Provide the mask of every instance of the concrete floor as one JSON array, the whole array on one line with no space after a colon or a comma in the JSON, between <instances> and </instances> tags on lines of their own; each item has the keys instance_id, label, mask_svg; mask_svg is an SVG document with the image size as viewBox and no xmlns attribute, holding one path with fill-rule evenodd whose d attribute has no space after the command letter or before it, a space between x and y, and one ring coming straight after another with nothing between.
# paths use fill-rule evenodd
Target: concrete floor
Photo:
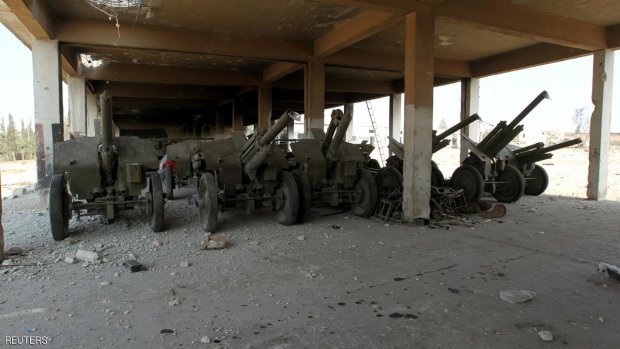
<instances>
[{"instance_id":1,"label":"concrete floor","mask_svg":"<svg viewBox=\"0 0 620 349\"><path fill-rule=\"evenodd\" d=\"M619 304L620 284L596 273L596 262L620 263L619 202L592 202L556 197L525 198L517 204L508 205L508 214L500 221L486 221L473 215L474 227L456 226L449 230L384 223L341 214L321 217L318 210L309 224L288 227L278 225L267 210L253 217L236 210L224 214L221 232L232 244L227 250L207 251L198 249L206 235L197 227L197 211L183 199L166 204L168 232L158 234L150 232L145 219L124 219L107 227L94 220L73 224L77 244L53 243L49 233L47 212L38 210L39 198L37 193L4 201L4 223L8 245L25 247L27 254L13 261L20 264L42 262L42 266L24 266L0 274L0 335L35 335L52 337L48 347L67 348L127 347L148 348L189 347L271 348L525 348L547 347L576 348L617 348L620 342L620 309ZM63 260L65 253L79 249L100 249L104 260L100 265L67 264ZM524 289L537 292L537 297L528 303L512 304L498 298L499 291ZM131 274L119 264L133 256L147 266L149 270ZM544 343L537 333L543 329L554 333L554 342ZM199 342L205 335L211 339L209 345ZM173 329L175 334L161 334L162 329ZM189 268L180 266L181 262L190 262ZM37 308L38 313L22 313Z\"/></svg>"}]
</instances>

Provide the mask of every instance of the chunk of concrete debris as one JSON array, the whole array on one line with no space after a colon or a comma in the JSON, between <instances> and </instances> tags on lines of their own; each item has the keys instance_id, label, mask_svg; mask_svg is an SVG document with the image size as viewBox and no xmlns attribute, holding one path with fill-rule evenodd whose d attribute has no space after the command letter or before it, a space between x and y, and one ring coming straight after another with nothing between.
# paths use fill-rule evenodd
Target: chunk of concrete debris
<instances>
[{"instance_id":1,"label":"chunk of concrete debris","mask_svg":"<svg viewBox=\"0 0 620 349\"><path fill-rule=\"evenodd\" d=\"M163 244L159 239L155 239L153 242L153 246L157 247L161 247Z\"/></svg>"},{"instance_id":2,"label":"chunk of concrete debris","mask_svg":"<svg viewBox=\"0 0 620 349\"><path fill-rule=\"evenodd\" d=\"M24 250L22 248L13 246L15 247L11 247L5 250L5 255L10 256L18 256L24 254Z\"/></svg>"},{"instance_id":3,"label":"chunk of concrete debris","mask_svg":"<svg viewBox=\"0 0 620 349\"><path fill-rule=\"evenodd\" d=\"M514 304L521 303L529 301L533 299L537 296L537 293L532 291L526 290L501 290L499 294L500 299Z\"/></svg>"},{"instance_id":4,"label":"chunk of concrete debris","mask_svg":"<svg viewBox=\"0 0 620 349\"><path fill-rule=\"evenodd\" d=\"M27 188L14 188L12 191L12 195L13 197L17 197L25 195L28 193Z\"/></svg>"},{"instance_id":5,"label":"chunk of concrete debris","mask_svg":"<svg viewBox=\"0 0 620 349\"><path fill-rule=\"evenodd\" d=\"M4 266L8 266L13 265L13 260L11 259L7 259L3 261L2 264Z\"/></svg>"},{"instance_id":6,"label":"chunk of concrete debris","mask_svg":"<svg viewBox=\"0 0 620 349\"><path fill-rule=\"evenodd\" d=\"M111 282L109 281L101 281L99 285L103 287L105 287L111 285Z\"/></svg>"},{"instance_id":7,"label":"chunk of concrete debris","mask_svg":"<svg viewBox=\"0 0 620 349\"><path fill-rule=\"evenodd\" d=\"M186 261L183 261L179 263L180 267L188 267L192 264Z\"/></svg>"},{"instance_id":8,"label":"chunk of concrete debris","mask_svg":"<svg viewBox=\"0 0 620 349\"><path fill-rule=\"evenodd\" d=\"M297 235L297 240L302 241L306 240L305 239L305 236L303 235L299 235L298 237Z\"/></svg>"},{"instance_id":9,"label":"chunk of concrete debris","mask_svg":"<svg viewBox=\"0 0 620 349\"><path fill-rule=\"evenodd\" d=\"M203 336L200 340L200 342L206 344L211 343L211 340L209 336Z\"/></svg>"},{"instance_id":10,"label":"chunk of concrete debris","mask_svg":"<svg viewBox=\"0 0 620 349\"><path fill-rule=\"evenodd\" d=\"M228 247L228 243L226 239L222 236L209 236L206 241L203 242L204 246L203 245L203 249L207 250L220 249L224 249Z\"/></svg>"},{"instance_id":11,"label":"chunk of concrete debris","mask_svg":"<svg viewBox=\"0 0 620 349\"><path fill-rule=\"evenodd\" d=\"M611 278L616 279L614 280L620 281L620 269L616 266L606 263L603 262L599 263L598 268L597 267L598 272L606 274Z\"/></svg>"},{"instance_id":12,"label":"chunk of concrete debris","mask_svg":"<svg viewBox=\"0 0 620 349\"><path fill-rule=\"evenodd\" d=\"M63 240L63 244L67 246L72 245L80 241L76 238L72 236L70 236Z\"/></svg>"},{"instance_id":13,"label":"chunk of concrete debris","mask_svg":"<svg viewBox=\"0 0 620 349\"><path fill-rule=\"evenodd\" d=\"M93 262L98 261L99 257L98 253L91 251L85 250L81 250L80 248L75 254L75 258L87 262Z\"/></svg>"},{"instance_id":14,"label":"chunk of concrete debris","mask_svg":"<svg viewBox=\"0 0 620 349\"><path fill-rule=\"evenodd\" d=\"M77 259L75 255L75 253L68 253L65 255L64 262L71 264L77 263Z\"/></svg>"},{"instance_id":15,"label":"chunk of concrete debris","mask_svg":"<svg viewBox=\"0 0 620 349\"><path fill-rule=\"evenodd\" d=\"M344 228L338 225L334 224L330 226L332 227L330 228L337 230L343 229Z\"/></svg>"},{"instance_id":16,"label":"chunk of concrete debris","mask_svg":"<svg viewBox=\"0 0 620 349\"><path fill-rule=\"evenodd\" d=\"M548 331L539 331L538 334L541 339L546 342L548 342L553 341L554 337L552 332Z\"/></svg>"},{"instance_id":17,"label":"chunk of concrete debris","mask_svg":"<svg viewBox=\"0 0 620 349\"><path fill-rule=\"evenodd\" d=\"M137 261L135 260L128 260L124 262L123 263L123 267L124 267L130 270L130 272L135 273L133 272L138 272L142 270L143 270L143 265Z\"/></svg>"},{"instance_id":18,"label":"chunk of concrete debris","mask_svg":"<svg viewBox=\"0 0 620 349\"><path fill-rule=\"evenodd\" d=\"M173 299L168 302L169 306L175 306L180 304L180 301L177 299L175 298Z\"/></svg>"}]
</instances>

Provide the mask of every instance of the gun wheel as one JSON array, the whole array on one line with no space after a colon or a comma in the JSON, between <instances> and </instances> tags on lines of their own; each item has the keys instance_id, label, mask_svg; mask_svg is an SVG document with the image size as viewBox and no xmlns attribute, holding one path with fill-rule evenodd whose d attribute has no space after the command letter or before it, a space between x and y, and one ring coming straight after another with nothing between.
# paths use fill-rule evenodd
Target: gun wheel
<instances>
[{"instance_id":1,"label":"gun wheel","mask_svg":"<svg viewBox=\"0 0 620 349\"><path fill-rule=\"evenodd\" d=\"M279 185L276 189L274 206L278 222L283 225L292 225L298 218L300 207L300 197L296 180L291 172L280 172L280 181Z\"/></svg>"},{"instance_id":2,"label":"gun wheel","mask_svg":"<svg viewBox=\"0 0 620 349\"><path fill-rule=\"evenodd\" d=\"M443 174L436 163L433 161L431 161L431 185L437 187L443 187L445 183L445 179Z\"/></svg>"},{"instance_id":3,"label":"gun wheel","mask_svg":"<svg viewBox=\"0 0 620 349\"><path fill-rule=\"evenodd\" d=\"M203 231L214 233L218 224L218 214L219 210L218 197L219 188L215 176L211 173L206 173L201 176L198 191L199 189L199 211L201 224Z\"/></svg>"},{"instance_id":4,"label":"gun wheel","mask_svg":"<svg viewBox=\"0 0 620 349\"><path fill-rule=\"evenodd\" d=\"M149 197L151 201L149 209L151 221L150 224L153 232L159 232L163 231L164 221L164 196L162 186L162 181L160 175L157 173L150 173L150 180L151 183L150 188L150 197Z\"/></svg>"},{"instance_id":5,"label":"gun wheel","mask_svg":"<svg viewBox=\"0 0 620 349\"><path fill-rule=\"evenodd\" d=\"M165 194L166 200L173 200L174 178L173 172L172 170L172 166L168 165L165 170L164 179L165 190Z\"/></svg>"},{"instance_id":6,"label":"gun wheel","mask_svg":"<svg viewBox=\"0 0 620 349\"><path fill-rule=\"evenodd\" d=\"M497 184L497 188L493 195L498 201L509 203L518 201L523 196L525 187L525 180L523 174L515 167L511 165L506 165L503 171L500 172L497 178L497 182L504 182Z\"/></svg>"},{"instance_id":7,"label":"gun wheel","mask_svg":"<svg viewBox=\"0 0 620 349\"><path fill-rule=\"evenodd\" d=\"M543 167L539 165L535 165L530 176L526 178L524 193L527 195L531 195L536 196L541 195L547 189L549 181L548 175L546 171Z\"/></svg>"},{"instance_id":8,"label":"gun wheel","mask_svg":"<svg viewBox=\"0 0 620 349\"><path fill-rule=\"evenodd\" d=\"M69 221L72 214L70 207L71 197L69 196L64 175L54 175L51 180L49 196L49 210L51 231L53 239L57 241L64 240L68 235Z\"/></svg>"},{"instance_id":9,"label":"gun wheel","mask_svg":"<svg viewBox=\"0 0 620 349\"><path fill-rule=\"evenodd\" d=\"M468 204L472 204L481 200L484 188L484 180L479 170L475 167L471 165L460 165L454 172L450 180L450 186L457 191L462 189L465 198Z\"/></svg>"},{"instance_id":10,"label":"gun wheel","mask_svg":"<svg viewBox=\"0 0 620 349\"><path fill-rule=\"evenodd\" d=\"M374 213L377 202L378 193L377 192L377 185L372 175L366 169L358 169L357 181L355 182L354 189L356 193L354 195L354 201L351 207L351 211L358 216L366 218L371 216Z\"/></svg>"},{"instance_id":11,"label":"gun wheel","mask_svg":"<svg viewBox=\"0 0 620 349\"><path fill-rule=\"evenodd\" d=\"M386 197L396 192L402 194L403 188L403 175L399 170L394 167L386 167L381 169L378 173L376 177L376 185L379 193L382 197Z\"/></svg>"},{"instance_id":12,"label":"gun wheel","mask_svg":"<svg viewBox=\"0 0 620 349\"><path fill-rule=\"evenodd\" d=\"M306 173L300 169L296 169L291 172L296 182L299 196L299 209L296 221L296 223L302 223L307 221L310 215L311 206L312 202L312 191L309 179Z\"/></svg>"}]
</instances>

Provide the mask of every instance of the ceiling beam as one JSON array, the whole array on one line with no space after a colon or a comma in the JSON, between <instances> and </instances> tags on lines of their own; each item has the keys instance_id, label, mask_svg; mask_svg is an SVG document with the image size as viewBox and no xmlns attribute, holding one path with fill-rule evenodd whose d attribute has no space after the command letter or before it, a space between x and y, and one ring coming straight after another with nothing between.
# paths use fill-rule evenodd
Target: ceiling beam
<instances>
[{"instance_id":1,"label":"ceiling beam","mask_svg":"<svg viewBox=\"0 0 620 349\"><path fill-rule=\"evenodd\" d=\"M197 99L180 99L158 98L146 98L124 97L112 97L112 105L114 108L153 109L210 109L216 107L216 103L217 102Z\"/></svg>"},{"instance_id":2,"label":"ceiling beam","mask_svg":"<svg viewBox=\"0 0 620 349\"><path fill-rule=\"evenodd\" d=\"M237 71L225 71L180 67L131 64L110 63L93 68L89 68L83 67L82 75L87 79L94 80L125 82L166 84L181 85L222 86L234 86L255 85L260 82L260 77L256 74Z\"/></svg>"},{"instance_id":3,"label":"ceiling beam","mask_svg":"<svg viewBox=\"0 0 620 349\"><path fill-rule=\"evenodd\" d=\"M549 44L538 44L528 47L519 49L470 62L472 77L482 77L536 66L560 61L587 55L591 53L590 51Z\"/></svg>"},{"instance_id":4,"label":"ceiling beam","mask_svg":"<svg viewBox=\"0 0 620 349\"><path fill-rule=\"evenodd\" d=\"M606 31L603 27L575 19L565 17L533 9L524 5L513 4L509 1L501 0L461 0L439 1L389 0L321 0L320 1L368 9L377 9L400 14L414 12L422 5L435 5L434 9L435 15L468 23L477 28L548 43L588 50L595 50L607 47Z\"/></svg>"},{"instance_id":5,"label":"ceiling beam","mask_svg":"<svg viewBox=\"0 0 620 349\"><path fill-rule=\"evenodd\" d=\"M303 64L295 63L281 62L277 62L272 65L263 71L263 82L271 83L291 74L298 70L303 68L304 66Z\"/></svg>"},{"instance_id":6,"label":"ceiling beam","mask_svg":"<svg viewBox=\"0 0 620 349\"><path fill-rule=\"evenodd\" d=\"M97 93L106 90L109 96L116 97L141 98L196 99L213 100L220 100L230 98L233 94L234 90L228 91L221 87L186 86L180 85L158 84L132 83L114 82L106 83L102 82L97 84L95 89Z\"/></svg>"},{"instance_id":7,"label":"ceiling beam","mask_svg":"<svg viewBox=\"0 0 620 349\"><path fill-rule=\"evenodd\" d=\"M36 39L45 40L53 39L53 23L52 18L46 4L45 0L3 0L4 3L8 8L30 32Z\"/></svg>"},{"instance_id":8,"label":"ceiling beam","mask_svg":"<svg viewBox=\"0 0 620 349\"><path fill-rule=\"evenodd\" d=\"M314 41L314 53L315 57L323 58L352 45L353 45L373 35L380 32L402 20L402 16L387 12L372 10L366 10L356 16L338 27L330 31Z\"/></svg>"},{"instance_id":9,"label":"ceiling beam","mask_svg":"<svg viewBox=\"0 0 620 349\"><path fill-rule=\"evenodd\" d=\"M618 25L612 26L608 28L607 29L607 38L608 42L607 44L608 48L612 49L616 49L620 48L620 24Z\"/></svg>"},{"instance_id":10,"label":"ceiling beam","mask_svg":"<svg viewBox=\"0 0 620 349\"><path fill-rule=\"evenodd\" d=\"M79 19L56 20L55 27L55 35L61 42L78 45L110 46L130 48L206 54L294 62L307 62L312 58L313 52L312 44L303 42L297 42L281 39L258 37L228 33L217 33L193 30L176 27L170 27L146 25L120 25L120 38L114 24L110 21Z\"/></svg>"},{"instance_id":11,"label":"ceiling beam","mask_svg":"<svg viewBox=\"0 0 620 349\"><path fill-rule=\"evenodd\" d=\"M392 81L383 81L336 76L326 76L325 88L326 92L360 93L364 93L378 95L389 95L394 91ZM303 90L304 86L304 81L303 76L297 74L289 76L274 83L272 87L277 88L292 89Z\"/></svg>"}]
</instances>

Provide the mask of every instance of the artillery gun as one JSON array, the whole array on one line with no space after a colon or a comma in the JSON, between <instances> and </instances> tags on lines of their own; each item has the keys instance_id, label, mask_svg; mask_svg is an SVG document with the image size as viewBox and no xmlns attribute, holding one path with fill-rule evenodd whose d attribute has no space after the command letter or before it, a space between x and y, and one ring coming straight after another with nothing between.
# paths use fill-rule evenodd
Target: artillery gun
<instances>
[{"instance_id":1,"label":"artillery gun","mask_svg":"<svg viewBox=\"0 0 620 349\"><path fill-rule=\"evenodd\" d=\"M362 148L358 145L345 142L344 138L352 118L351 113L344 113L340 110L334 110L331 115L331 120L326 133L321 129L311 129L312 138L299 140L291 145L293 160L293 174L300 184L300 199L301 207L299 221L307 220L312 202L326 203L334 207L343 204L349 204L352 212L360 217L369 217L374 211L377 199L377 188L372 174L364 167L367 161Z\"/></svg>"},{"instance_id":2,"label":"artillery gun","mask_svg":"<svg viewBox=\"0 0 620 349\"><path fill-rule=\"evenodd\" d=\"M460 135L470 152L468 156L454 172L450 180L450 186L456 189L463 189L467 202L471 203L479 201L485 191L491 193L499 202L514 202L520 199L524 193L526 185L524 175L514 164L499 155L503 149L523 131L523 125L518 125L529 113L545 99L549 98L548 92L543 91L520 113L509 123L502 121L485 137L477 144L465 135Z\"/></svg>"},{"instance_id":3,"label":"artillery gun","mask_svg":"<svg viewBox=\"0 0 620 349\"><path fill-rule=\"evenodd\" d=\"M247 209L251 212L266 202L270 202L280 224L291 225L297 221L300 208L298 184L294 176L288 171L289 163L282 149L272 143L274 139L288 124L291 119L298 119L300 114L287 110L268 130L260 129L248 139L242 132L233 132L232 138L219 140L202 144L188 155L193 173L199 180L195 200L199 208L201 225L205 231L213 232L217 229L219 212L227 208L236 206L240 203L245 203Z\"/></svg>"},{"instance_id":4,"label":"artillery gun","mask_svg":"<svg viewBox=\"0 0 620 349\"><path fill-rule=\"evenodd\" d=\"M112 223L120 211L137 208L145 208L150 218L150 225L154 232L162 231L164 224L164 199L161 180L157 170L160 158L164 155L165 149L163 142L156 140L146 140L133 137L121 137L113 138L111 99L104 94L100 98L102 121L102 140L92 137L79 138L54 144L54 174L51 179L49 198L50 223L52 235L55 240L62 240L68 236L68 223L74 212L79 216L101 215L107 223Z\"/></svg>"},{"instance_id":5,"label":"artillery gun","mask_svg":"<svg viewBox=\"0 0 620 349\"><path fill-rule=\"evenodd\" d=\"M377 185L382 196L389 195L395 191L400 191L402 196L403 171L404 145L391 137L388 137L389 141L388 148L394 155L390 156L386 162L386 166L378 172L376 177ZM433 154L449 145L451 141L447 138L455 132L464 128L474 122L480 119L478 114L470 116L438 135L435 130L433 131L432 146L432 152ZM444 176L436 163L431 160L431 186L436 187L440 187L444 186L445 180Z\"/></svg>"},{"instance_id":6,"label":"artillery gun","mask_svg":"<svg viewBox=\"0 0 620 349\"><path fill-rule=\"evenodd\" d=\"M192 166L192 156L197 153L205 153L200 147L212 141L212 139L190 139L173 143L167 146L165 155L160 162L159 168L159 172L162 179L166 200L174 200L173 192L174 188L187 187L197 188L200 176L200 174L196 172Z\"/></svg>"},{"instance_id":7,"label":"artillery gun","mask_svg":"<svg viewBox=\"0 0 620 349\"><path fill-rule=\"evenodd\" d=\"M525 185L524 194L536 196L542 194L547 188L549 181L548 175L544 168L536 163L537 162L549 159L553 157L553 151L583 143L580 137L553 145L545 147L543 142L536 143L525 147L521 147L511 144L507 145L499 154L499 158L505 161L509 164L519 169L525 178Z\"/></svg>"}]
</instances>

